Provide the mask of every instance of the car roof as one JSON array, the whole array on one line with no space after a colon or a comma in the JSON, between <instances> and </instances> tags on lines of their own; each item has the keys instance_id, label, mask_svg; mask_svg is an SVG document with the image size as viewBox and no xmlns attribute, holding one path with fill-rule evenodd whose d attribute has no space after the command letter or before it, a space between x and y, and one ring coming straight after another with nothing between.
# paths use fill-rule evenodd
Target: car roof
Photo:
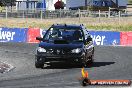
<instances>
[{"instance_id":1,"label":"car roof","mask_svg":"<svg viewBox=\"0 0 132 88\"><path fill-rule=\"evenodd\" d=\"M59 28L66 28L73 29L71 28L78 29L83 29L83 25L73 25L75 24L71 25L67 24L69 25L66 24L55 24L54 26L54 24L50 27Z\"/></svg>"}]
</instances>

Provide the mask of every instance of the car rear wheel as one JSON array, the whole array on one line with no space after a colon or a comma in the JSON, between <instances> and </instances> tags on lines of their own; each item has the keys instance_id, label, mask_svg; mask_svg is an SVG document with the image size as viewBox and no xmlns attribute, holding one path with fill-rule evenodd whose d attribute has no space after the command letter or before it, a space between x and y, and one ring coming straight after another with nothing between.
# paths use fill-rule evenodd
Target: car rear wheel
<instances>
[{"instance_id":1,"label":"car rear wheel","mask_svg":"<svg viewBox=\"0 0 132 88\"><path fill-rule=\"evenodd\" d=\"M44 62L42 58L36 56L35 59L35 67L38 68L43 68L44 66Z\"/></svg>"}]
</instances>

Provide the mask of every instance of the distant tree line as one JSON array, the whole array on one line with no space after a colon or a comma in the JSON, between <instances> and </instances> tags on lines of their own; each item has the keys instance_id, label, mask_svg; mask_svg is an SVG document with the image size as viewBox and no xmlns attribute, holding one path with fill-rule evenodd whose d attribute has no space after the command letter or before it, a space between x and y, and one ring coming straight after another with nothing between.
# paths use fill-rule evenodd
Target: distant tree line
<instances>
[{"instance_id":1,"label":"distant tree line","mask_svg":"<svg viewBox=\"0 0 132 88\"><path fill-rule=\"evenodd\" d=\"M131 4L132 4L132 0L128 0L128 3Z\"/></svg>"},{"instance_id":2,"label":"distant tree line","mask_svg":"<svg viewBox=\"0 0 132 88\"><path fill-rule=\"evenodd\" d=\"M15 5L15 1L17 0L0 0L0 6L14 6Z\"/></svg>"}]
</instances>

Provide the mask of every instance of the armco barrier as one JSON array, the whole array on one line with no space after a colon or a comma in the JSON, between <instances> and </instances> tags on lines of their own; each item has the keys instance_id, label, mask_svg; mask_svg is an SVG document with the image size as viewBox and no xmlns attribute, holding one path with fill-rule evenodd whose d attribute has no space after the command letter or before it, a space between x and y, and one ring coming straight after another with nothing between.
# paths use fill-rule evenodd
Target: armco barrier
<instances>
[{"instance_id":1,"label":"armco barrier","mask_svg":"<svg viewBox=\"0 0 132 88\"><path fill-rule=\"evenodd\" d=\"M27 40L26 41L27 37L27 33L28 29L26 28L0 28L0 42L26 42Z\"/></svg>"},{"instance_id":2,"label":"armco barrier","mask_svg":"<svg viewBox=\"0 0 132 88\"><path fill-rule=\"evenodd\" d=\"M120 32L104 31L89 31L93 39L94 43L94 45L119 45L120 43Z\"/></svg>"},{"instance_id":3,"label":"armco barrier","mask_svg":"<svg viewBox=\"0 0 132 88\"><path fill-rule=\"evenodd\" d=\"M121 32L120 37L120 41L121 39L120 44L121 45L125 45L132 46L132 32Z\"/></svg>"},{"instance_id":4,"label":"armco barrier","mask_svg":"<svg viewBox=\"0 0 132 88\"><path fill-rule=\"evenodd\" d=\"M40 32L40 28L29 28L28 31L27 36L28 34L27 38L27 42L30 43L38 43L40 41L36 40L37 35L38 36L41 36Z\"/></svg>"}]
</instances>

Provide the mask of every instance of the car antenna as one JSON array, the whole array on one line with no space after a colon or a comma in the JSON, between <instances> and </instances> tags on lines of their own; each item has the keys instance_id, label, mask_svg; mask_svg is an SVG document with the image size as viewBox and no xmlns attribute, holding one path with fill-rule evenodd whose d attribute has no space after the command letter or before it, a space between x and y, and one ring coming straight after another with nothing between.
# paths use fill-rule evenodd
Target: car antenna
<instances>
[{"instance_id":1,"label":"car antenna","mask_svg":"<svg viewBox=\"0 0 132 88\"><path fill-rule=\"evenodd\" d=\"M55 24L51 25L54 26L54 25Z\"/></svg>"},{"instance_id":2,"label":"car antenna","mask_svg":"<svg viewBox=\"0 0 132 88\"><path fill-rule=\"evenodd\" d=\"M66 23L65 26L67 26Z\"/></svg>"}]
</instances>

